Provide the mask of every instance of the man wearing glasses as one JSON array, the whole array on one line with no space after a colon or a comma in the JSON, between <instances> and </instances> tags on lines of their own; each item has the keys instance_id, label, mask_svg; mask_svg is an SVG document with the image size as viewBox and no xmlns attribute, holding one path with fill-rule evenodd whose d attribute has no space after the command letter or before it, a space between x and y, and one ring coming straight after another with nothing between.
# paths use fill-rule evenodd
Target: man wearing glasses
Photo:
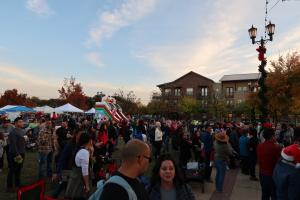
<instances>
[{"instance_id":1,"label":"man wearing glasses","mask_svg":"<svg viewBox=\"0 0 300 200\"><path fill-rule=\"evenodd\" d=\"M135 194L135 198L139 200L149 200L148 194L144 187L142 183L140 183L137 177L143 174L148 168L151 161L151 151L148 145L144 142L136 139L131 139L125 146L122 151L122 163L119 169L114 176L119 176L125 180L129 185ZM132 199L132 195L129 194L128 190L127 190L119 184L108 182L104 187L101 195L99 200L112 200L110 199L127 200Z\"/></svg>"}]
</instances>

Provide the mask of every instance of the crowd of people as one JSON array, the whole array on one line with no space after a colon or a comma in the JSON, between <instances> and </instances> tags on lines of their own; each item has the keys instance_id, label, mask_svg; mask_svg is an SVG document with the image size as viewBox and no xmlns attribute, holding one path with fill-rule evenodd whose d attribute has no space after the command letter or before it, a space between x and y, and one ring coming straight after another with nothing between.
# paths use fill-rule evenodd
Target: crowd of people
<instances>
[{"instance_id":1,"label":"crowd of people","mask_svg":"<svg viewBox=\"0 0 300 200\"><path fill-rule=\"evenodd\" d=\"M201 122L158 119L132 119L118 124L112 121L95 120L92 116L78 115L63 115L53 118L47 115L30 120L37 125L24 129L25 117L17 117L12 124L7 118L2 120L0 126L0 174L4 165L6 155L8 166L6 192L15 192L21 185L21 177L23 164L26 160L26 148L33 147L27 145L28 141L36 143L38 174L38 179L50 178L57 185L51 196L57 198L62 196L66 199L148 199L152 200L167 199L195 199L195 195L186 181L183 173L190 161L203 163L204 168L203 179L207 182L215 182L216 193L223 193L225 175L228 170L240 167L242 175L249 176L249 181L260 181L262 192L262 199L300 199L300 127L294 127L293 125L264 123L253 124L230 122L224 122L220 123L211 121ZM152 160L155 161L151 175L145 176ZM213 166L216 170L216 175L214 181L212 177ZM115 156L116 152L120 152L119 159ZM92 190L92 186L97 186L96 191ZM120 142L125 143L120 150ZM259 172L255 172L258 165Z\"/></svg>"}]
</instances>

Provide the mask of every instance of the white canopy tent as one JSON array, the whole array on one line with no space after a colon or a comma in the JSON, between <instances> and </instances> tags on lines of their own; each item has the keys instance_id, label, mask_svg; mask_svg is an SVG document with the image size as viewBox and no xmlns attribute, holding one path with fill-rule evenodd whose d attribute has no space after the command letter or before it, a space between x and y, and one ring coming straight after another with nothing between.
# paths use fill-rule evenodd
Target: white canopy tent
<instances>
[{"instance_id":1,"label":"white canopy tent","mask_svg":"<svg viewBox=\"0 0 300 200\"><path fill-rule=\"evenodd\" d=\"M60 110L58 110L47 105L41 107L37 107L33 109L39 112L47 113L52 114L53 112L58 113L62 113L62 111Z\"/></svg>"},{"instance_id":2,"label":"white canopy tent","mask_svg":"<svg viewBox=\"0 0 300 200\"><path fill-rule=\"evenodd\" d=\"M57 112L61 111L59 112L68 112L79 113L83 113L84 111L74 106L69 103L65 104L65 105L55 108L55 111Z\"/></svg>"},{"instance_id":3,"label":"white canopy tent","mask_svg":"<svg viewBox=\"0 0 300 200\"><path fill-rule=\"evenodd\" d=\"M95 114L96 111L95 108L92 108L84 113L88 114Z\"/></svg>"}]
</instances>

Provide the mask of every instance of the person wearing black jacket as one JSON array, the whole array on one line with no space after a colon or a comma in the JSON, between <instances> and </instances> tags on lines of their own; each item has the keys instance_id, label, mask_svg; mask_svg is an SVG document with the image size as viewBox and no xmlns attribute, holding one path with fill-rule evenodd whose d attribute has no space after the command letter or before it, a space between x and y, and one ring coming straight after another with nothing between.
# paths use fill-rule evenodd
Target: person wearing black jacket
<instances>
[{"instance_id":1,"label":"person wearing black jacket","mask_svg":"<svg viewBox=\"0 0 300 200\"><path fill-rule=\"evenodd\" d=\"M256 150L259 143L257 136L257 131L255 130L257 129L251 128L249 130L249 137L250 137L248 145L249 157L250 175L250 180L258 181L256 180L258 180L256 176L255 171L257 160L257 154Z\"/></svg>"},{"instance_id":2,"label":"person wearing black jacket","mask_svg":"<svg viewBox=\"0 0 300 200\"><path fill-rule=\"evenodd\" d=\"M9 160L8 165L9 169L7 177L7 191L9 192L13 192L13 179L14 177L15 187L17 188L21 185L20 181L21 171L23 164L25 156L25 143L24 134L25 134L23 129L24 125L23 119L21 117L17 117L14 121L15 123L15 127L10 133L8 137L9 142L10 144L8 160Z\"/></svg>"},{"instance_id":3,"label":"person wearing black jacket","mask_svg":"<svg viewBox=\"0 0 300 200\"><path fill-rule=\"evenodd\" d=\"M54 174L52 179L58 179L59 183L52 194L53 199L54 198L58 198L59 195L63 189L66 189L67 185L68 177L70 174L73 164L73 159L76 148L77 141L80 135L78 131L74 129L72 137L72 140L67 143L64 148L60 156L57 164L56 173Z\"/></svg>"}]
</instances>

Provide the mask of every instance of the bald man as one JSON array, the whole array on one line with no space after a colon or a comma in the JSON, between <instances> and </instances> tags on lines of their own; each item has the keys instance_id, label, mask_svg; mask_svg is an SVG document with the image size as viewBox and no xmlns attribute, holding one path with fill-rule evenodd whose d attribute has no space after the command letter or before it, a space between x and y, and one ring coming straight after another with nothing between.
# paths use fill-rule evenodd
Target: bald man
<instances>
[{"instance_id":1,"label":"bald man","mask_svg":"<svg viewBox=\"0 0 300 200\"><path fill-rule=\"evenodd\" d=\"M148 145L144 142L136 139L131 139L125 146L122 151L122 162L121 166L114 176L116 175L122 177L130 185L132 189L135 193L138 200L149 200L148 194L143 185L138 181L137 177L143 174L148 168L151 161L151 151ZM104 187L100 200L110 200L114 199L119 200L130 200L127 191L121 186L117 184L113 183L107 183Z\"/></svg>"}]
</instances>

